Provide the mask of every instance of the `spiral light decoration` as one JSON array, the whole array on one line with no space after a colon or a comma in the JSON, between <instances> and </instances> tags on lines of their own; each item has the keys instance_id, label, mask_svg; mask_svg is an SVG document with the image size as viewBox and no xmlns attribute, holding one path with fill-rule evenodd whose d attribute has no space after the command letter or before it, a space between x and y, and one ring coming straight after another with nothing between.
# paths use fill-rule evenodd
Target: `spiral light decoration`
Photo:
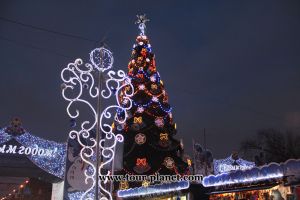
<instances>
[{"instance_id":1,"label":"spiral light decoration","mask_svg":"<svg viewBox=\"0 0 300 200\"><path fill-rule=\"evenodd\" d=\"M75 125L69 133L69 138L77 141L81 145L80 156L84 163L89 166L84 172L85 178L85 184L91 186L81 194L80 200L93 200L98 192L95 193L96 190L100 190L99 197L100 200L113 200L112 195L105 187L106 181L99 181L96 185L96 175L102 176L109 175L109 172L103 174L104 168L111 165L113 161L115 153L115 147L118 142L123 142L124 138L121 134L115 134L112 123L115 121L120 124L125 123L127 115L127 111L132 107L132 101L130 98L134 92L134 88L129 77L121 69L116 72L111 70L107 72L107 77L104 89L100 92L96 81L102 81L98 75L111 68L114 60L111 52L103 47L92 50L90 54L90 63L84 63L80 58L75 60L74 63L70 63L61 71L61 79L63 80L62 89L62 96L68 103L66 110L70 118L77 121L81 121L78 127ZM108 106L100 113L97 108L97 102L99 98L108 99L115 97L116 103ZM94 136L90 134L99 126L101 132L104 133L104 137L100 137L98 145ZM101 162L98 169L95 161L97 157L103 158L105 162ZM125 114L122 119L115 114L116 110ZM85 119L88 112L90 117ZM83 112L83 107L87 108ZM95 151L98 147L99 152ZM124 89L129 87L132 89ZM122 103L126 100L126 104ZM99 77L98 80L94 77Z\"/></svg>"}]
</instances>

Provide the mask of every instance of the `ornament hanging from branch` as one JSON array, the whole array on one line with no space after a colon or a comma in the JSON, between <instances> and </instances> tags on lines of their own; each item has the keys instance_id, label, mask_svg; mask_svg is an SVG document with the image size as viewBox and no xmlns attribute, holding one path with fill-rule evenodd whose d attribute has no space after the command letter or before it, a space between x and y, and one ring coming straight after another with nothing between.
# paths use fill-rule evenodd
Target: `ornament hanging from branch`
<instances>
[{"instance_id":1,"label":"ornament hanging from branch","mask_svg":"<svg viewBox=\"0 0 300 200\"><path fill-rule=\"evenodd\" d=\"M166 157L164 160L164 164L166 168L171 169L175 168L174 167L174 162L173 158L170 157Z\"/></svg>"},{"instance_id":2,"label":"ornament hanging from branch","mask_svg":"<svg viewBox=\"0 0 300 200\"><path fill-rule=\"evenodd\" d=\"M138 133L135 137L135 142L139 145L141 145L145 143L146 141L146 136L144 134L140 133Z\"/></svg>"},{"instance_id":3,"label":"ornament hanging from branch","mask_svg":"<svg viewBox=\"0 0 300 200\"><path fill-rule=\"evenodd\" d=\"M119 186L119 190L124 190L129 188L129 183L126 181L120 181Z\"/></svg>"},{"instance_id":4,"label":"ornament hanging from branch","mask_svg":"<svg viewBox=\"0 0 300 200\"><path fill-rule=\"evenodd\" d=\"M139 174L142 174L150 170L151 168L148 163L146 158L137 158L136 161L136 166L134 167L133 168L134 171Z\"/></svg>"},{"instance_id":5,"label":"ornament hanging from branch","mask_svg":"<svg viewBox=\"0 0 300 200\"><path fill-rule=\"evenodd\" d=\"M138 106L137 111L139 113L143 113L144 112L144 108L142 106Z\"/></svg>"},{"instance_id":6,"label":"ornament hanging from branch","mask_svg":"<svg viewBox=\"0 0 300 200\"><path fill-rule=\"evenodd\" d=\"M170 144L169 137L168 133L160 133L160 139L158 143L161 147L165 148L169 146Z\"/></svg>"},{"instance_id":7,"label":"ornament hanging from branch","mask_svg":"<svg viewBox=\"0 0 300 200\"><path fill-rule=\"evenodd\" d=\"M142 117L134 117L134 123L141 124L143 121Z\"/></svg>"},{"instance_id":8,"label":"ornament hanging from branch","mask_svg":"<svg viewBox=\"0 0 300 200\"><path fill-rule=\"evenodd\" d=\"M162 128L164 125L164 119L161 117L157 117L155 120L155 125L160 128Z\"/></svg>"}]
</instances>

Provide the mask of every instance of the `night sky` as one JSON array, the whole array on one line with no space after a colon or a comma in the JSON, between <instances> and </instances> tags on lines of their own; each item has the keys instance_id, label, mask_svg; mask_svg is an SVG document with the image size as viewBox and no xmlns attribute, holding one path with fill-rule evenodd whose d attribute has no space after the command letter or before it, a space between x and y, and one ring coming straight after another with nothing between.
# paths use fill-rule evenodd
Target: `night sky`
<instances>
[{"instance_id":1,"label":"night sky","mask_svg":"<svg viewBox=\"0 0 300 200\"><path fill-rule=\"evenodd\" d=\"M192 138L203 143L203 128L206 128L207 146L217 158L223 157L238 149L242 140L255 134L258 129L271 128L300 132L300 1L198 1L176 0L154 1L109 0L75 1L25 1L1 0L0 5L0 96L0 127L6 126L12 117L18 116L22 119L24 128L37 136L61 142L66 141L70 129L69 120L65 110L67 104L61 95L61 86L60 72L69 62L73 62L76 58L87 58L90 51L104 39L114 54L115 62L114 68L126 70L130 56L131 48L138 33L137 27L134 23L137 14L146 13L151 20L147 25L147 33L156 55L157 68L165 84L173 110L173 115L178 127L178 138L183 138L186 151L191 154Z\"/></svg>"}]
</instances>

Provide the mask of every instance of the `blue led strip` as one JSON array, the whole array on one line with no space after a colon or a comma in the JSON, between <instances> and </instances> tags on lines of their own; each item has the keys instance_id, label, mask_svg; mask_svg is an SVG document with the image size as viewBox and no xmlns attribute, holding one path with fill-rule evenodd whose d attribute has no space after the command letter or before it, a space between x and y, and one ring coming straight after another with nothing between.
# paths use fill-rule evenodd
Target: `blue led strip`
<instances>
[{"instance_id":1,"label":"blue led strip","mask_svg":"<svg viewBox=\"0 0 300 200\"><path fill-rule=\"evenodd\" d=\"M68 193L68 196L69 200L77 200L81 199L83 195L85 192L71 192L73 193ZM91 199L94 199L95 195L94 196L95 190L94 188L93 190L88 193L89 194L85 196L89 198Z\"/></svg>"},{"instance_id":2,"label":"blue led strip","mask_svg":"<svg viewBox=\"0 0 300 200\"><path fill-rule=\"evenodd\" d=\"M143 75L147 77L147 79L150 79L149 75L142 70L139 70L138 73L142 74L140 73L145 74Z\"/></svg>"},{"instance_id":3,"label":"blue led strip","mask_svg":"<svg viewBox=\"0 0 300 200\"><path fill-rule=\"evenodd\" d=\"M287 165L286 163L281 164L275 163L271 163L267 165L260 167L254 167L254 168L242 171L243 170L232 171L234 172L220 174L216 175L212 175L208 176L203 179L203 185L206 187L217 186L242 183L253 182L270 179L279 178L283 177L291 167L292 166L300 172L300 160L296 161L287 161ZM296 164L298 164L298 168L295 168Z\"/></svg>"},{"instance_id":4,"label":"blue led strip","mask_svg":"<svg viewBox=\"0 0 300 200\"><path fill-rule=\"evenodd\" d=\"M229 173L225 173L216 175L212 175L208 176L203 179L203 184L205 187L216 186L241 183L254 182L262 180L264 180L276 178L280 178L284 176L292 176L300 173L300 159L290 159L286 161L286 162L278 164L279 163L270 163L270 164L259 167L255 167L251 169L247 170L241 171L240 170Z\"/></svg>"},{"instance_id":5,"label":"blue led strip","mask_svg":"<svg viewBox=\"0 0 300 200\"><path fill-rule=\"evenodd\" d=\"M124 198L129 197L133 197L149 195L154 194L159 194L171 192L178 191L189 188L189 182L187 181L178 181L180 182L164 183L166 184L151 185L147 187L143 187L133 188L125 190L118 190L117 193L118 197Z\"/></svg>"},{"instance_id":6,"label":"blue led strip","mask_svg":"<svg viewBox=\"0 0 300 200\"><path fill-rule=\"evenodd\" d=\"M133 100L132 99L133 104L138 107L140 106L147 107L151 104L153 103L157 103L164 112L169 113L172 111L172 107L168 108L170 109L165 109L160 102L154 102L151 100L147 103L143 104L139 104L137 103Z\"/></svg>"}]
</instances>

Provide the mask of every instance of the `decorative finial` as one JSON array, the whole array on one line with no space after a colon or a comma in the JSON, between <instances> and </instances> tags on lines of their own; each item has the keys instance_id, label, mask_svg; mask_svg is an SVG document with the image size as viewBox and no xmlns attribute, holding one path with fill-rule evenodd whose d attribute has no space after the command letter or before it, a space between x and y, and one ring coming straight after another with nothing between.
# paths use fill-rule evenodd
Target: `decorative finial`
<instances>
[{"instance_id":1,"label":"decorative finial","mask_svg":"<svg viewBox=\"0 0 300 200\"><path fill-rule=\"evenodd\" d=\"M136 15L138 19L136 20L135 24L138 24L139 26L140 31L140 35L145 35L146 23L147 21L151 21L150 20L146 18L146 14L142 14L144 15Z\"/></svg>"}]
</instances>

